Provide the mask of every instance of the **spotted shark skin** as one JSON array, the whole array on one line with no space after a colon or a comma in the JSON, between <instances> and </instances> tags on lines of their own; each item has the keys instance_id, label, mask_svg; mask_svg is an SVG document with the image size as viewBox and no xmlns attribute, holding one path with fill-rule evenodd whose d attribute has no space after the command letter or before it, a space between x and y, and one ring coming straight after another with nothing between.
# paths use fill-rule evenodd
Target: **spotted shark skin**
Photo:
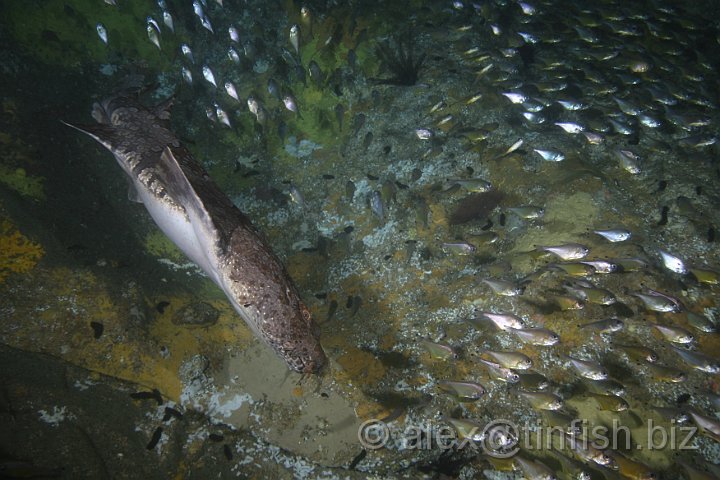
<instances>
[{"instance_id":1,"label":"spotted shark skin","mask_svg":"<svg viewBox=\"0 0 720 480\"><path fill-rule=\"evenodd\" d=\"M98 125L68 125L92 137L110 151L130 180L131 196L135 201L142 202L159 228L222 289L235 309L256 335L268 344L286 363L291 370L306 374L319 372L327 362L319 341L319 334L309 311L301 300L296 288L282 264L261 234L220 189L167 127L169 102L152 109L145 108L132 96L118 95L93 105L93 115Z\"/></svg>"}]
</instances>

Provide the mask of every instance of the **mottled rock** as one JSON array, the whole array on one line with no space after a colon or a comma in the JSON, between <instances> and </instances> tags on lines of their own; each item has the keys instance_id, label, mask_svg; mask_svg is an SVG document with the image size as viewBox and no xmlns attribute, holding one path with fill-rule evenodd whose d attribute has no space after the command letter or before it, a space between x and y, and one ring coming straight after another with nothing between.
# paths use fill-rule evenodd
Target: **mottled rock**
<instances>
[{"instance_id":1,"label":"mottled rock","mask_svg":"<svg viewBox=\"0 0 720 480\"><path fill-rule=\"evenodd\" d=\"M219 311L214 307L208 303L204 302L194 302L185 306L179 310L173 315L172 322L177 325L200 326L209 326L215 324L219 317Z\"/></svg>"}]
</instances>

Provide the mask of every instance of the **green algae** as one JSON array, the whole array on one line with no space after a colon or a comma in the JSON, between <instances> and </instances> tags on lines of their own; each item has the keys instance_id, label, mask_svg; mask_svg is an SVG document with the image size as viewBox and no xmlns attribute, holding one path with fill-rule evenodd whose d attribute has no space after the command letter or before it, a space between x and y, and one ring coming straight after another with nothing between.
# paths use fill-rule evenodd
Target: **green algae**
<instances>
[{"instance_id":1,"label":"green algae","mask_svg":"<svg viewBox=\"0 0 720 480\"><path fill-rule=\"evenodd\" d=\"M89 62L121 62L124 58L136 62L146 61L161 68L167 66L167 56L161 52L149 41L145 28L147 15L155 11L154 3L149 0L137 2L119 2L119 6L112 6L100 1L83 1L67 2L60 0L48 0L40 2L10 1L5 4L2 10L6 27L24 53L47 65L72 66ZM96 30L97 23L102 23L108 31L109 45L105 45L100 39ZM164 37L161 44L171 43ZM173 35L166 30L163 37ZM166 49L174 49L174 45L167 45Z\"/></svg>"},{"instance_id":2,"label":"green algae","mask_svg":"<svg viewBox=\"0 0 720 480\"><path fill-rule=\"evenodd\" d=\"M45 200L45 195L43 188L43 178L29 175L26 172L24 168L11 168L0 164L0 182L11 189L24 196L37 200Z\"/></svg>"}]
</instances>

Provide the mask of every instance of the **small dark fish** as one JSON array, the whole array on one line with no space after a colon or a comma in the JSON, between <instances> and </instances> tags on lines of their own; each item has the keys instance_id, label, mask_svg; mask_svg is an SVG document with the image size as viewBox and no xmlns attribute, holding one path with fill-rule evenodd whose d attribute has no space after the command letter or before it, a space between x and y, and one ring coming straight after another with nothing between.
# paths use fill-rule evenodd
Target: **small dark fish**
<instances>
[{"instance_id":1,"label":"small dark fish","mask_svg":"<svg viewBox=\"0 0 720 480\"><path fill-rule=\"evenodd\" d=\"M233 459L233 455L230 447L226 444L224 445L223 446L223 451L224 455L228 461L231 461Z\"/></svg>"},{"instance_id":2,"label":"small dark fish","mask_svg":"<svg viewBox=\"0 0 720 480\"><path fill-rule=\"evenodd\" d=\"M355 136L364 125L366 120L366 117L364 113L359 113L354 116L352 130L353 128L353 135Z\"/></svg>"},{"instance_id":3,"label":"small dark fish","mask_svg":"<svg viewBox=\"0 0 720 480\"><path fill-rule=\"evenodd\" d=\"M371 92L371 96L374 108L375 107L380 107L382 103L382 97L381 93L377 90L372 90Z\"/></svg>"},{"instance_id":4,"label":"small dark fish","mask_svg":"<svg viewBox=\"0 0 720 480\"><path fill-rule=\"evenodd\" d=\"M164 410L164 415L162 421L166 422L172 418L182 419L183 416L181 412L171 407L166 406Z\"/></svg>"},{"instance_id":5,"label":"small dark fish","mask_svg":"<svg viewBox=\"0 0 720 480\"><path fill-rule=\"evenodd\" d=\"M372 211L382 224L385 222L385 209L380 192L376 190L372 194L370 200L370 206Z\"/></svg>"},{"instance_id":6,"label":"small dark fish","mask_svg":"<svg viewBox=\"0 0 720 480\"><path fill-rule=\"evenodd\" d=\"M345 112L345 108L342 104L338 103L335 107L334 110L338 124L339 128L339 131L342 131L343 125L343 120Z\"/></svg>"},{"instance_id":7,"label":"small dark fish","mask_svg":"<svg viewBox=\"0 0 720 480\"><path fill-rule=\"evenodd\" d=\"M90 325L93 331L94 337L95 339L99 339L102 335L104 330L104 325L101 323L93 321L92 322L91 320Z\"/></svg>"},{"instance_id":8,"label":"small dark fish","mask_svg":"<svg viewBox=\"0 0 720 480\"><path fill-rule=\"evenodd\" d=\"M157 427L153 433L153 434L149 442L146 446L147 451L148 450L153 450L158 443L161 438L162 434L162 427Z\"/></svg>"},{"instance_id":9,"label":"small dark fish","mask_svg":"<svg viewBox=\"0 0 720 480\"><path fill-rule=\"evenodd\" d=\"M310 76L313 82L317 88L321 88L323 83L324 78L323 77L323 73L319 65L312 59L309 64L308 69Z\"/></svg>"},{"instance_id":10,"label":"small dark fish","mask_svg":"<svg viewBox=\"0 0 720 480\"><path fill-rule=\"evenodd\" d=\"M131 398L138 400L143 400L152 399L156 400L158 405L163 405L163 399L161 394L158 389L154 389L149 392L147 391L137 392L130 394Z\"/></svg>"},{"instance_id":11,"label":"small dark fish","mask_svg":"<svg viewBox=\"0 0 720 480\"><path fill-rule=\"evenodd\" d=\"M212 433L211 433L208 438L212 441L215 442L220 442L224 440L224 436L220 434Z\"/></svg>"},{"instance_id":12,"label":"small dark fish","mask_svg":"<svg viewBox=\"0 0 720 480\"><path fill-rule=\"evenodd\" d=\"M333 299L330 303L328 308L328 312L326 317L326 321L329 321L334 316L336 312L338 307L338 303L337 301Z\"/></svg>"},{"instance_id":13,"label":"small dark fish","mask_svg":"<svg viewBox=\"0 0 720 480\"><path fill-rule=\"evenodd\" d=\"M667 224L668 222L668 217L669 207L667 206L663 206L661 212L661 218L658 222L657 226L663 226Z\"/></svg>"},{"instance_id":14,"label":"small dark fish","mask_svg":"<svg viewBox=\"0 0 720 480\"><path fill-rule=\"evenodd\" d=\"M355 456L348 467L349 470L354 470L360 462L366 458L367 454L367 450L363 449L359 454Z\"/></svg>"},{"instance_id":15,"label":"small dark fish","mask_svg":"<svg viewBox=\"0 0 720 480\"><path fill-rule=\"evenodd\" d=\"M363 149L366 151L372 142L373 138L373 136L372 132L367 132L363 140Z\"/></svg>"},{"instance_id":16,"label":"small dark fish","mask_svg":"<svg viewBox=\"0 0 720 480\"><path fill-rule=\"evenodd\" d=\"M163 314L165 310L165 308L169 306L170 304L170 302L165 301L161 301L157 303L155 309L161 314Z\"/></svg>"},{"instance_id":17,"label":"small dark fish","mask_svg":"<svg viewBox=\"0 0 720 480\"><path fill-rule=\"evenodd\" d=\"M354 71L356 67L357 56L354 49L349 49L347 55L348 67L349 65L350 69Z\"/></svg>"},{"instance_id":18,"label":"small dark fish","mask_svg":"<svg viewBox=\"0 0 720 480\"><path fill-rule=\"evenodd\" d=\"M362 304L362 298L359 296L354 296L352 300L352 303L350 315L351 317L355 315L359 310Z\"/></svg>"},{"instance_id":19,"label":"small dark fish","mask_svg":"<svg viewBox=\"0 0 720 480\"><path fill-rule=\"evenodd\" d=\"M306 87L307 85L307 79L305 69L302 65L298 63L299 64L294 65L293 72L299 81Z\"/></svg>"},{"instance_id":20,"label":"small dark fish","mask_svg":"<svg viewBox=\"0 0 720 480\"><path fill-rule=\"evenodd\" d=\"M356 188L354 182L350 181L349 179L346 183L345 187L346 195L348 199L348 201L352 202L355 192Z\"/></svg>"},{"instance_id":21,"label":"small dark fish","mask_svg":"<svg viewBox=\"0 0 720 480\"><path fill-rule=\"evenodd\" d=\"M278 84L273 78L269 78L267 83L267 87L268 91L272 97L276 98L278 101L282 101L281 100L280 88Z\"/></svg>"},{"instance_id":22,"label":"small dark fish","mask_svg":"<svg viewBox=\"0 0 720 480\"><path fill-rule=\"evenodd\" d=\"M287 124L281 119L279 119L277 125L277 130L278 136L284 144L285 140L287 133Z\"/></svg>"}]
</instances>

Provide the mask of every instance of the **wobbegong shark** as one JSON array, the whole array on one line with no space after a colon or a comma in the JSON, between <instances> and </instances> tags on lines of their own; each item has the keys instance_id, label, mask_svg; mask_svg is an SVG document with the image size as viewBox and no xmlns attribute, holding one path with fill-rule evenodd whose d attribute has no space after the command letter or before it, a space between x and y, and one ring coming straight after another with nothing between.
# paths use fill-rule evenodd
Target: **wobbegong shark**
<instances>
[{"instance_id":1,"label":"wobbegong shark","mask_svg":"<svg viewBox=\"0 0 720 480\"><path fill-rule=\"evenodd\" d=\"M221 190L202 167L166 126L172 99L152 109L146 108L130 95L117 95L94 104L92 114L98 125L66 124L92 137L111 152L129 179L131 200L142 202L157 225L225 294L235 309L257 336L268 344L287 364L291 370L302 373L318 373L327 361L319 341L319 333L291 278L262 235Z\"/></svg>"}]
</instances>

